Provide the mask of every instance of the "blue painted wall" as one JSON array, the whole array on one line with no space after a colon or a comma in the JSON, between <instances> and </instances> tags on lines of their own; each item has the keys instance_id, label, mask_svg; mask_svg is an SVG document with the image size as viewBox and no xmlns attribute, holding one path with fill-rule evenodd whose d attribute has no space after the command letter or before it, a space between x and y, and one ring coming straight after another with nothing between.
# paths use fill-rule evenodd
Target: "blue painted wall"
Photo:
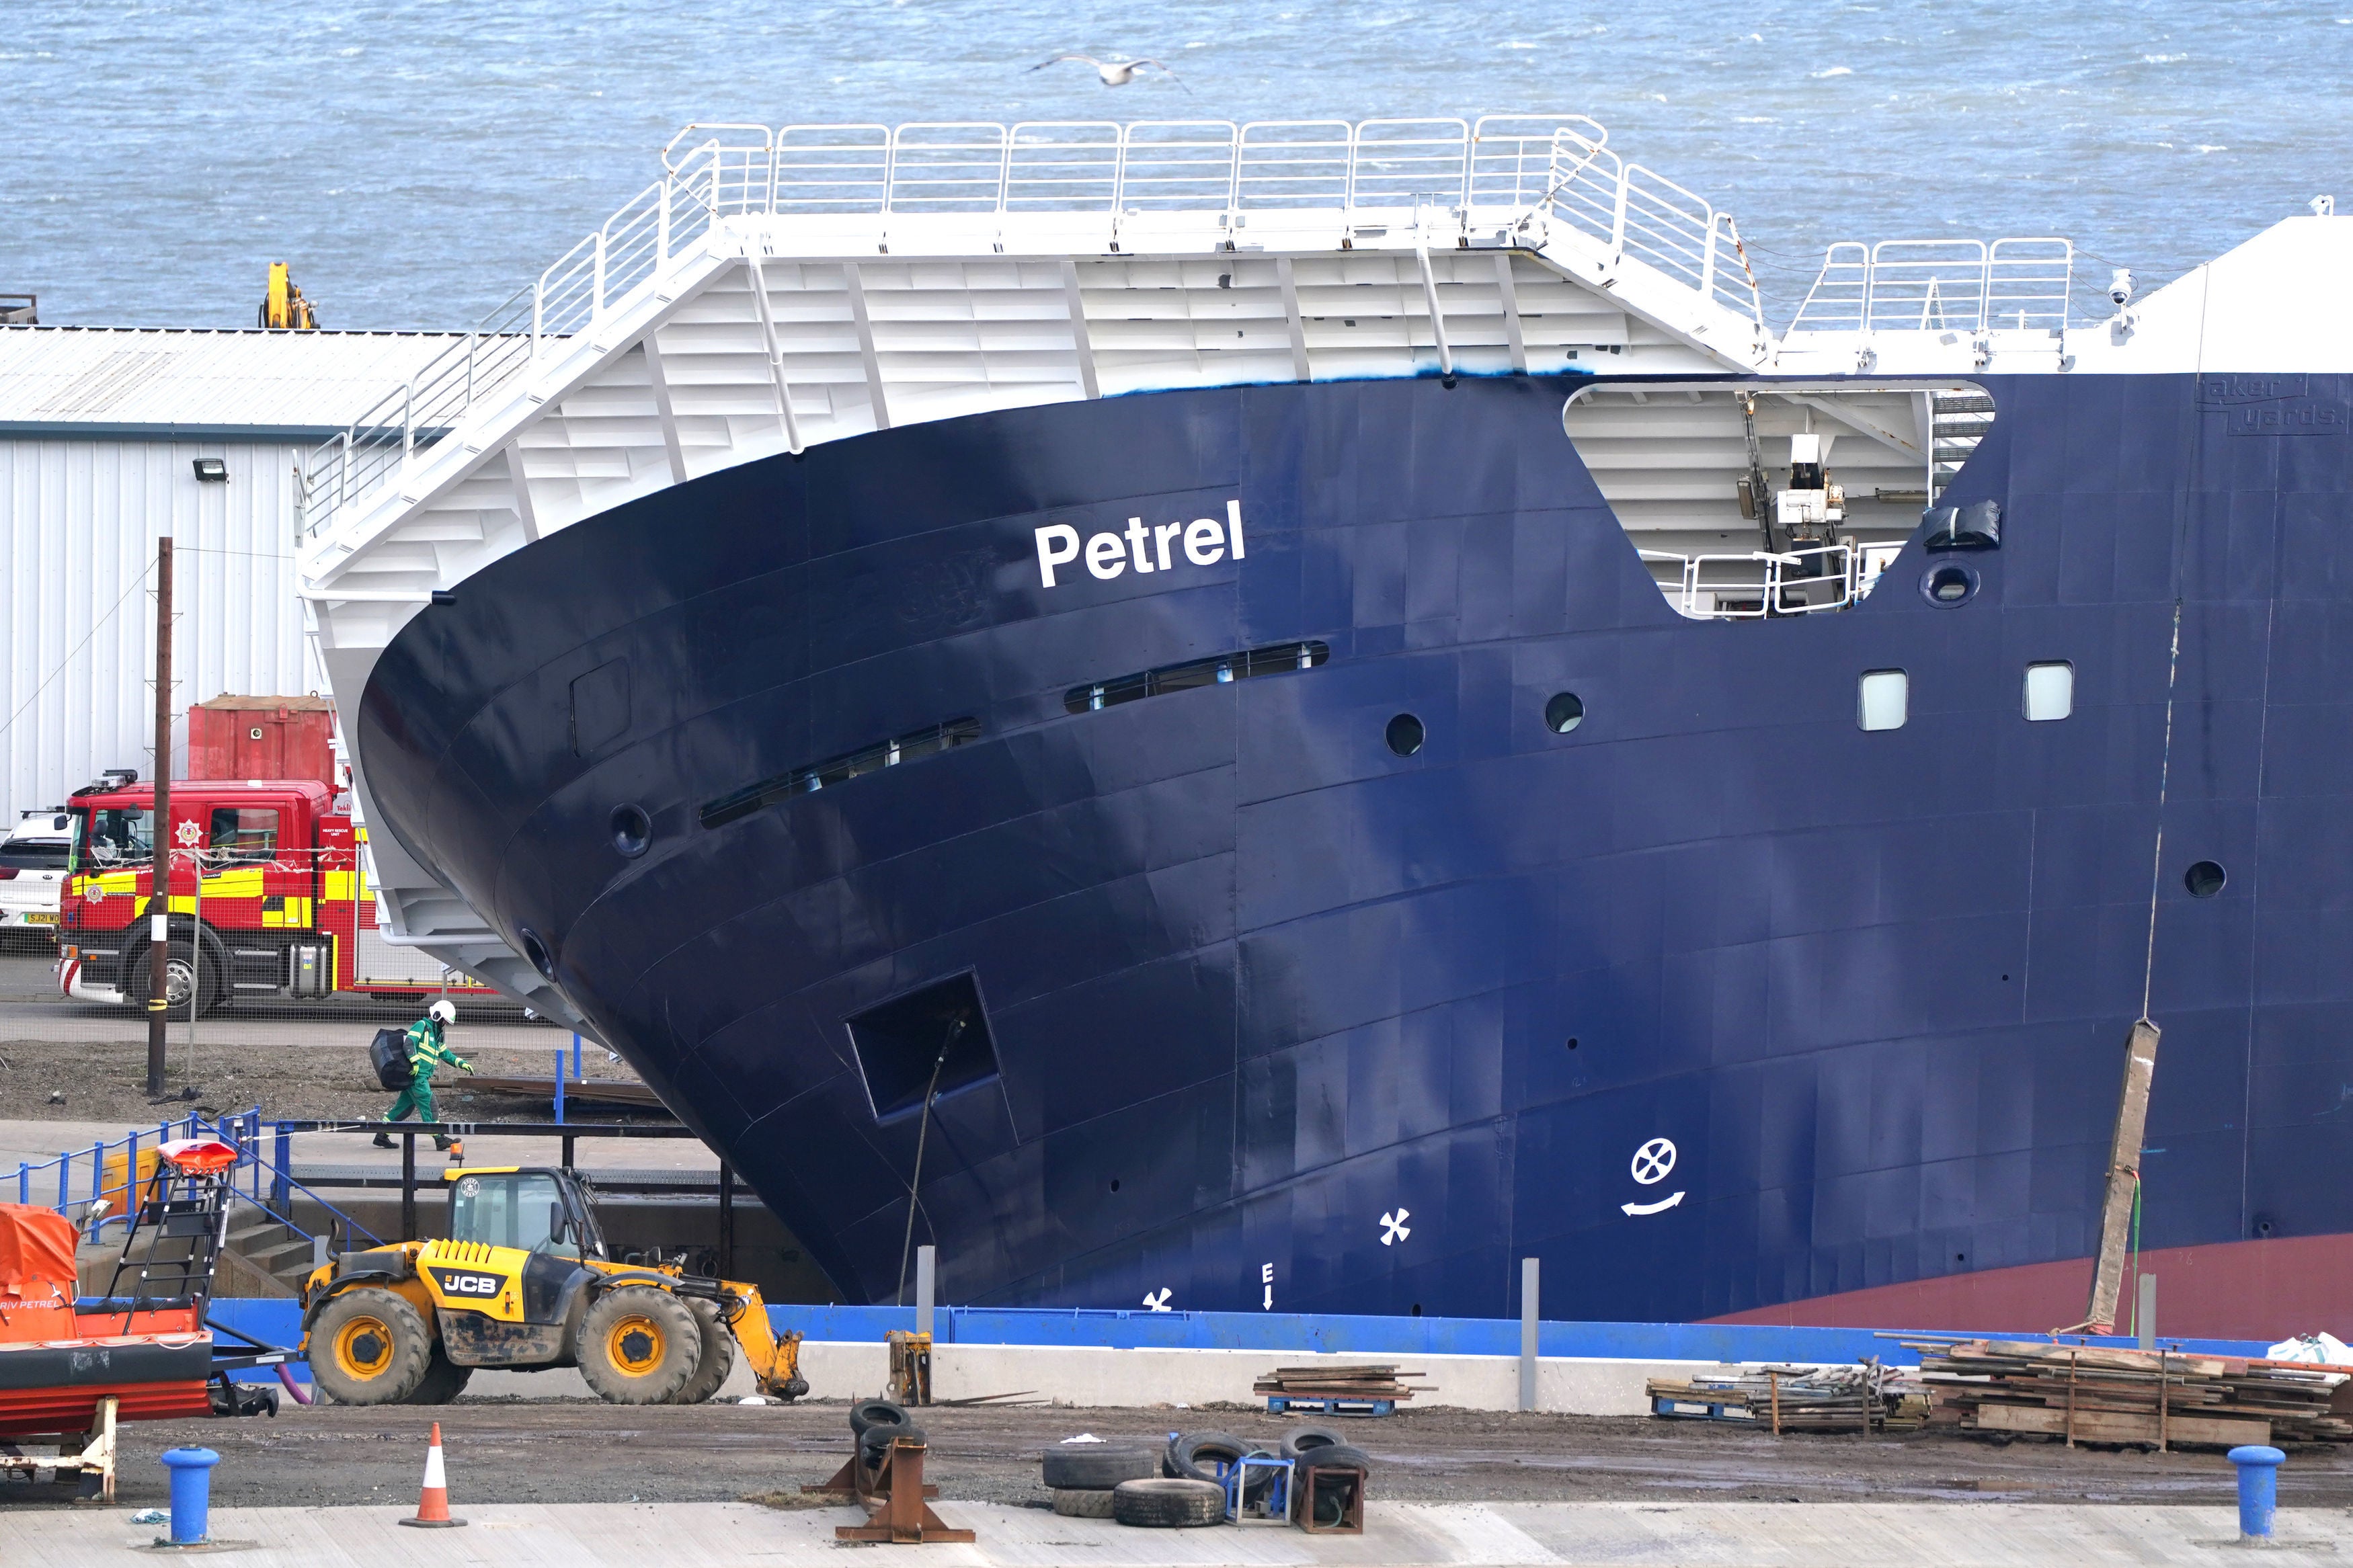
<instances>
[{"instance_id":1,"label":"blue painted wall","mask_svg":"<svg viewBox=\"0 0 2353 1568\"><path fill-rule=\"evenodd\" d=\"M1324 1352L1398 1356L1452 1354L1517 1355L1520 1324L1505 1320L1210 1312L1207 1313L941 1308L935 1315L935 1337L940 1343L1156 1349L1261 1350L1273 1354ZM1917 1354L1867 1330L1696 1324L1546 1322L1540 1325L1539 1354L1548 1357L1743 1362L1844 1363L1872 1355L1889 1364L1917 1365ZM797 1329L810 1341L879 1343L887 1331L913 1329L913 1308L839 1306L772 1308L770 1315L779 1331ZM216 1321L276 1343L291 1345L300 1334L300 1310L284 1300L220 1300L212 1312ZM2243 1341L2167 1341L2168 1347L2210 1354L2260 1357L2268 1346ZM2129 1347L2130 1339L2104 1338L2079 1342ZM1988 1337L2039 1338L2015 1331Z\"/></svg>"}]
</instances>

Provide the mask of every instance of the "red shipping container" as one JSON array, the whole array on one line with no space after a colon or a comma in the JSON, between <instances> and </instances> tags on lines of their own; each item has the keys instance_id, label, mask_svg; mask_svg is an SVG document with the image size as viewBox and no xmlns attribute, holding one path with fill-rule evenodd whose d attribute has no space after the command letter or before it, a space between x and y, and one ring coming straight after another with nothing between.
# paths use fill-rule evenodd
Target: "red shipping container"
<instances>
[{"instance_id":1,"label":"red shipping container","mask_svg":"<svg viewBox=\"0 0 2353 1568\"><path fill-rule=\"evenodd\" d=\"M332 792L339 789L333 749L333 706L331 700L314 696L239 696L225 694L193 707L188 714L189 777L194 780L318 780Z\"/></svg>"}]
</instances>

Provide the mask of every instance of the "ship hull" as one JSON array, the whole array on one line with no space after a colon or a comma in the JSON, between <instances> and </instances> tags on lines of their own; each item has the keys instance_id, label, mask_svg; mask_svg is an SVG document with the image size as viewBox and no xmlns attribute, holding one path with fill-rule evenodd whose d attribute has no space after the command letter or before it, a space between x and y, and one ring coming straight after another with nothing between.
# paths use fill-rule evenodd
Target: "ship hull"
<instances>
[{"instance_id":1,"label":"ship hull","mask_svg":"<svg viewBox=\"0 0 2353 1568\"><path fill-rule=\"evenodd\" d=\"M2003 503L2000 547L1935 560L1916 538L1854 609L1740 625L1682 619L1666 604L1559 425L1568 384L1525 378L1227 388L1062 405L887 430L713 473L574 524L491 565L406 626L375 666L354 725L375 819L533 960L787 1223L849 1300L892 1300L911 1239L938 1246L944 1297L976 1303L1494 1316L1516 1310L1517 1259L1542 1258L1548 1317L1690 1321L2084 1258L2092 1250L2127 1025L2146 1007L2165 1030L2144 1165L2144 1246L2186 1247L2353 1233L2341 1013L2350 947L2353 565L2344 421L2252 422L2195 376L1984 378L2001 416L1944 500ZM1131 676L1296 645L1312 665L1091 706ZM1859 728L1859 678L1894 669L1909 679L1902 728ZM2073 665L2071 716L2023 719L2025 666ZM969 742L843 778L880 744L971 722ZM1204 563L1163 525L1224 521L1247 542ZM1923 591L1936 560L1964 560L1973 588L1958 605ZM2295 395L2343 405L2347 386L2316 376ZM1545 719L1562 692L1584 712L1566 734ZM2196 862L2225 868L2210 897L2185 885ZM1425 737L1409 755L1389 743L1404 713Z\"/></svg>"}]
</instances>

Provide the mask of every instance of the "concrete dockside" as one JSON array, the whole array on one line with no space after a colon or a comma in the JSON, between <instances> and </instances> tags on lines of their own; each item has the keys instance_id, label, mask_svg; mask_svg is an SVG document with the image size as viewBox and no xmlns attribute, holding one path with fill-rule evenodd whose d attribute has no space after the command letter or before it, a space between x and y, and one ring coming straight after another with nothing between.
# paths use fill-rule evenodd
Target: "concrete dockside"
<instances>
[{"instance_id":1,"label":"concrete dockside","mask_svg":"<svg viewBox=\"0 0 2353 1568\"><path fill-rule=\"evenodd\" d=\"M1112 1563L1129 1568L1273 1568L1327 1563L1366 1568L1429 1564L1545 1568L1632 1563L1722 1568L2035 1568L2212 1564L2235 1536L2235 1514L2224 1508L2000 1504L1512 1503L1373 1504L1363 1537L1310 1536L1281 1527L1156 1531L1056 1516L1040 1509L941 1501L944 1521L978 1532L976 1544L920 1547L919 1562L955 1568L1085 1568ZM648 1563L809 1564L839 1563L833 1527L864 1518L853 1508L781 1511L743 1503L464 1506L468 1528L419 1535L396 1525L406 1508L216 1509L211 1533L246 1568L413 1568L422 1549L441 1568L470 1564L639 1568ZM0 1562L53 1568L115 1568L156 1534L115 1514L49 1510L0 1515ZM2334 1510L2284 1511L2265 1563L2334 1564L2340 1516Z\"/></svg>"}]
</instances>

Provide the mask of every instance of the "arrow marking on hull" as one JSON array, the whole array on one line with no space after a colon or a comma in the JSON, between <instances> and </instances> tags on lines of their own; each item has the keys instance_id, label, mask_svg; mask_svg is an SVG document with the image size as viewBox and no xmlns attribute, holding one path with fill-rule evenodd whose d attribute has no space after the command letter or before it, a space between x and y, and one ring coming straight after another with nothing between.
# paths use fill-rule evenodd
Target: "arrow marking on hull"
<instances>
[{"instance_id":1,"label":"arrow marking on hull","mask_svg":"<svg viewBox=\"0 0 2353 1568\"><path fill-rule=\"evenodd\" d=\"M1629 1216L1654 1215L1678 1205L1685 1195L1685 1192L1678 1191L1663 1200L1647 1205L1626 1204L1621 1205L1622 1212Z\"/></svg>"}]
</instances>

